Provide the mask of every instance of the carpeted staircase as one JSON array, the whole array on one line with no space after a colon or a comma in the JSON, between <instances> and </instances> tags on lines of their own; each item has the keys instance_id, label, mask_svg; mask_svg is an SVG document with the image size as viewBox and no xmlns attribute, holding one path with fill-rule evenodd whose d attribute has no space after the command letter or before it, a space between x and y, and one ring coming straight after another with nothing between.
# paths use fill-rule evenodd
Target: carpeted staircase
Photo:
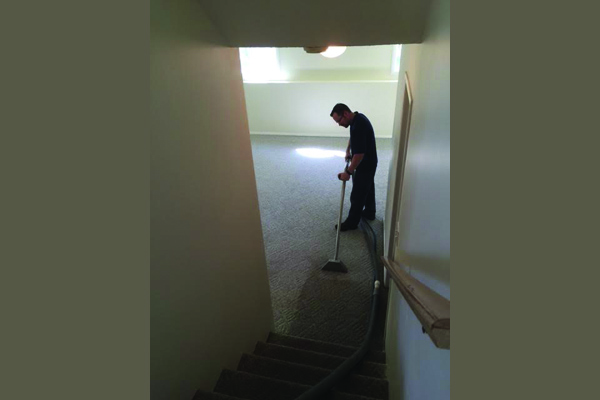
<instances>
[{"instance_id":1,"label":"carpeted staircase","mask_svg":"<svg viewBox=\"0 0 600 400\"><path fill-rule=\"evenodd\" d=\"M258 342L253 353L242 355L236 371L223 370L213 392L198 390L192 400L293 400L328 376L332 371L354 353L358 349L351 347L278 334L270 333L266 343ZM323 400L388 400L388 384L385 373L385 352L370 351L362 362L357 365L353 372L332 390Z\"/></svg>"}]
</instances>

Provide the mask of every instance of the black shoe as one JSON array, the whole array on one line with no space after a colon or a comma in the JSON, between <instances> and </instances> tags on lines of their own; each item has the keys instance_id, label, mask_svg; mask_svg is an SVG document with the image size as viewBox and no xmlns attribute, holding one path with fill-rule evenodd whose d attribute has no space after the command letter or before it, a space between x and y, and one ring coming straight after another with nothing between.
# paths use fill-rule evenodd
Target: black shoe
<instances>
[{"instance_id":1,"label":"black shoe","mask_svg":"<svg viewBox=\"0 0 600 400\"><path fill-rule=\"evenodd\" d=\"M375 220L375 213L368 213L365 211L362 212L362 217L370 221Z\"/></svg>"},{"instance_id":2,"label":"black shoe","mask_svg":"<svg viewBox=\"0 0 600 400\"><path fill-rule=\"evenodd\" d=\"M340 231L343 231L354 230L358 228L358 225L354 226L352 226L346 223L347 222L342 222L340 229ZM336 223L335 228L336 232L338 227L338 226Z\"/></svg>"}]
</instances>

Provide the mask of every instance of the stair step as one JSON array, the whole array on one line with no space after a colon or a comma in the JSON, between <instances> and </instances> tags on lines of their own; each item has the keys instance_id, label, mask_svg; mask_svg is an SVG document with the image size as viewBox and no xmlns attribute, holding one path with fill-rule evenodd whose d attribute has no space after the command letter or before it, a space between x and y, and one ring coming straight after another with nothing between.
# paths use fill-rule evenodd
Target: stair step
<instances>
[{"instance_id":1,"label":"stair step","mask_svg":"<svg viewBox=\"0 0 600 400\"><path fill-rule=\"evenodd\" d=\"M252 400L294 400L306 391L310 389L310 385L303 385L265 377L244 372L239 372L228 370L223 370L215 388L215 392L231 396ZM334 391L333 390L331 394L324 396L322 400L378 400L373 398Z\"/></svg>"},{"instance_id":2,"label":"stair step","mask_svg":"<svg viewBox=\"0 0 600 400\"><path fill-rule=\"evenodd\" d=\"M244 372L238 372L224 369L221 374L214 389L215 392L225 394L231 396L244 398L254 400L294 400L304 392L310 388L310 386L297 384L268 378Z\"/></svg>"},{"instance_id":3,"label":"stair step","mask_svg":"<svg viewBox=\"0 0 600 400\"><path fill-rule=\"evenodd\" d=\"M259 356L311 366L333 370L343 363L348 358L338 356L299 349L270 343L258 342L253 353ZM382 364L363 361L357 365L353 373L359 375L382 379L386 379L386 365Z\"/></svg>"},{"instance_id":4,"label":"stair step","mask_svg":"<svg viewBox=\"0 0 600 400\"><path fill-rule=\"evenodd\" d=\"M276 344L303 350L327 354L342 357L349 357L356 352L358 348L308 339L284 335L271 332L267 340L267 343ZM364 360L366 361L384 364L386 363L385 356L385 352L375 351L372 350L367 353Z\"/></svg>"},{"instance_id":5,"label":"stair step","mask_svg":"<svg viewBox=\"0 0 600 400\"><path fill-rule=\"evenodd\" d=\"M301 384L313 386L317 384L331 374L332 370L310 366L248 354L242 356L237 370L271 378ZM334 387L340 392L368 396L380 399L388 399L388 384L387 380L380 379L357 375L349 375Z\"/></svg>"},{"instance_id":6,"label":"stair step","mask_svg":"<svg viewBox=\"0 0 600 400\"><path fill-rule=\"evenodd\" d=\"M328 395L325 395L322 400L377 400L377 399L370 397L363 396L344 393L338 392L339 391L334 391Z\"/></svg>"},{"instance_id":7,"label":"stair step","mask_svg":"<svg viewBox=\"0 0 600 400\"><path fill-rule=\"evenodd\" d=\"M245 400L238 397L234 397L227 395L222 394L213 392L209 392L201 390L197 390L192 400Z\"/></svg>"}]
</instances>

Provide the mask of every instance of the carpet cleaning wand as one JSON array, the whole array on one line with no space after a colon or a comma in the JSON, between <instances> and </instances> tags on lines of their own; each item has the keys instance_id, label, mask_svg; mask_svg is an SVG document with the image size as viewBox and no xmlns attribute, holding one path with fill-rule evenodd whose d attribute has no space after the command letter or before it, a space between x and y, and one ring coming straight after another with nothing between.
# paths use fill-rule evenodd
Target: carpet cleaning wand
<instances>
[{"instance_id":1,"label":"carpet cleaning wand","mask_svg":"<svg viewBox=\"0 0 600 400\"><path fill-rule=\"evenodd\" d=\"M338 259L340 233L341 225L343 210L344 200L346 181L342 181L342 190L341 195L340 210L337 227L337 234L336 241L334 258L329 260L322 268L322 270L328 271L348 273L348 270L341 260ZM345 171L348 167L349 163L347 160Z\"/></svg>"}]
</instances>

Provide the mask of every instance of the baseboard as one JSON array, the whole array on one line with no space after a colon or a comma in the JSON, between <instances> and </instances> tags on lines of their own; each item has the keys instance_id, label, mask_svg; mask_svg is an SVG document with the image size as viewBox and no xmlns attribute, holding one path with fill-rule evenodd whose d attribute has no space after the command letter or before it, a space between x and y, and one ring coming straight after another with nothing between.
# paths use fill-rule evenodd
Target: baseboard
<instances>
[{"instance_id":1,"label":"baseboard","mask_svg":"<svg viewBox=\"0 0 600 400\"><path fill-rule=\"evenodd\" d=\"M250 131L250 135L260 135L281 136L285 136L308 137L326 137L345 138L349 138L348 134L340 134L318 133L299 133L277 132L264 132ZM376 139L391 139L393 136L382 136L376 135Z\"/></svg>"}]
</instances>

